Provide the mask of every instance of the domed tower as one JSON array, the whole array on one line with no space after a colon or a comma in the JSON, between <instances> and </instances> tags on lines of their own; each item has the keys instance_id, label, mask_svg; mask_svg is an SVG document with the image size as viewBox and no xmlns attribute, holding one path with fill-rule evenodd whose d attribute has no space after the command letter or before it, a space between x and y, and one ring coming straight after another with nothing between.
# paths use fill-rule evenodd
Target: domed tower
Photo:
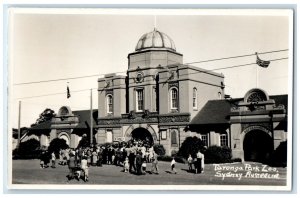
<instances>
[{"instance_id":1,"label":"domed tower","mask_svg":"<svg viewBox=\"0 0 300 198\"><path fill-rule=\"evenodd\" d=\"M148 67L154 68L160 66L158 65L164 66L177 63L182 64L182 54L176 52L176 48L173 40L166 34L161 32L155 29L153 31L145 34L140 38L136 46L135 51L129 54L128 57L129 62L128 69L130 70L138 68L150 68Z\"/></svg>"},{"instance_id":2,"label":"domed tower","mask_svg":"<svg viewBox=\"0 0 300 198\"><path fill-rule=\"evenodd\" d=\"M128 68L127 75L128 73L127 92L127 111L143 112L143 111L147 110L151 112L154 112L158 110L157 103L157 86L156 77L159 71L164 67L168 65L177 64L182 64L182 54L176 52L176 48L173 40L167 35L155 29L153 31L145 34L139 39L136 46L135 51L128 55Z\"/></svg>"}]
</instances>

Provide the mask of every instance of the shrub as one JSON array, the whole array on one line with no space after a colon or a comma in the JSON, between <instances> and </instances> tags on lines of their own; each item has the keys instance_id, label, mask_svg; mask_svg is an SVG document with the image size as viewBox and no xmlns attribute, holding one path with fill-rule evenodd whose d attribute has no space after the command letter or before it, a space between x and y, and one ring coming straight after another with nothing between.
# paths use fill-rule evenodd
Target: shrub
<instances>
[{"instance_id":1,"label":"shrub","mask_svg":"<svg viewBox=\"0 0 300 198\"><path fill-rule=\"evenodd\" d=\"M208 147L204 154L205 158L205 163L228 163L232 162L231 157L232 159L232 152L230 148L225 146L222 147L218 146L212 146Z\"/></svg>"},{"instance_id":2,"label":"shrub","mask_svg":"<svg viewBox=\"0 0 300 198\"><path fill-rule=\"evenodd\" d=\"M272 154L271 159L269 163L269 165L279 167L286 167L287 165L287 141L283 141L285 142L281 142L280 144Z\"/></svg>"},{"instance_id":3,"label":"shrub","mask_svg":"<svg viewBox=\"0 0 300 198\"><path fill-rule=\"evenodd\" d=\"M189 158L188 157L190 153L194 159L196 157L196 153L200 150L203 151L204 149L204 145L201 139L195 136L193 137L187 137L182 144L177 154L179 156L181 156L185 158Z\"/></svg>"},{"instance_id":4,"label":"shrub","mask_svg":"<svg viewBox=\"0 0 300 198\"><path fill-rule=\"evenodd\" d=\"M13 158L16 159L35 159L39 158L40 154L40 143L38 140L34 139L30 139L28 140L20 143L19 148L16 148L13 152Z\"/></svg>"},{"instance_id":5,"label":"shrub","mask_svg":"<svg viewBox=\"0 0 300 198\"><path fill-rule=\"evenodd\" d=\"M165 147L164 149L163 145L158 144L154 144L153 148L156 154L160 156L165 155L166 151L165 153Z\"/></svg>"},{"instance_id":6,"label":"shrub","mask_svg":"<svg viewBox=\"0 0 300 198\"><path fill-rule=\"evenodd\" d=\"M54 139L50 142L50 144L48 148L48 152L50 153L54 152L57 156L58 154L61 148L62 149L66 149L70 147L66 144L66 140L58 138L56 138Z\"/></svg>"}]
</instances>

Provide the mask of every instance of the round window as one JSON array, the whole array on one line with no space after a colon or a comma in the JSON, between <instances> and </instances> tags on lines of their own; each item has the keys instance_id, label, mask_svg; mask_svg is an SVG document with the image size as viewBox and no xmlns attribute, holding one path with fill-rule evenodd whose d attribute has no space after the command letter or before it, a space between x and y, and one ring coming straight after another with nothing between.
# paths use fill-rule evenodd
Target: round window
<instances>
[{"instance_id":1,"label":"round window","mask_svg":"<svg viewBox=\"0 0 300 198\"><path fill-rule=\"evenodd\" d=\"M142 73L138 73L136 76L136 82L143 82L143 78L144 78Z\"/></svg>"}]
</instances>

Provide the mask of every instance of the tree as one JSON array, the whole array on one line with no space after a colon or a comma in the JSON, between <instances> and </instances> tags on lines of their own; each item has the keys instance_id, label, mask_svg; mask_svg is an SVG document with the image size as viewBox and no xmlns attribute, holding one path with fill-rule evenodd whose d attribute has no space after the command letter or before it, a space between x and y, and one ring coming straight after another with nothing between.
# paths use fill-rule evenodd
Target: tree
<instances>
[{"instance_id":1,"label":"tree","mask_svg":"<svg viewBox=\"0 0 300 198\"><path fill-rule=\"evenodd\" d=\"M50 153L55 152L53 153L58 154L61 148L62 149L66 149L70 147L66 144L66 140L58 138L53 139L50 143L50 144L48 148L48 152Z\"/></svg>"},{"instance_id":2,"label":"tree","mask_svg":"<svg viewBox=\"0 0 300 198\"><path fill-rule=\"evenodd\" d=\"M200 150L202 150L204 149L204 145L201 139L195 136L193 137L187 137L182 144L177 154L179 156L181 156L185 158L189 158L188 157L190 153L192 156L192 157L196 157L196 153Z\"/></svg>"},{"instance_id":3,"label":"tree","mask_svg":"<svg viewBox=\"0 0 300 198\"><path fill-rule=\"evenodd\" d=\"M91 146L90 141L90 136L88 136L85 134L83 134L82 138L79 142L77 148L81 147L84 148L89 147ZM96 142L96 140L94 136L93 138L93 144L97 143Z\"/></svg>"},{"instance_id":4,"label":"tree","mask_svg":"<svg viewBox=\"0 0 300 198\"><path fill-rule=\"evenodd\" d=\"M28 140L20 143L19 148L16 148L13 152L13 156L14 158L25 159L34 159L39 157L40 152L39 147L40 149L40 143L38 140L34 139L30 139Z\"/></svg>"},{"instance_id":5,"label":"tree","mask_svg":"<svg viewBox=\"0 0 300 198\"><path fill-rule=\"evenodd\" d=\"M56 114L55 114L54 110L50 109L51 108L46 108L39 116L39 117L34 124L30 125L32 126L42 123L46 121L48 121L52 119L54 117L55 117Z\"/></svg>"}]
</instances>

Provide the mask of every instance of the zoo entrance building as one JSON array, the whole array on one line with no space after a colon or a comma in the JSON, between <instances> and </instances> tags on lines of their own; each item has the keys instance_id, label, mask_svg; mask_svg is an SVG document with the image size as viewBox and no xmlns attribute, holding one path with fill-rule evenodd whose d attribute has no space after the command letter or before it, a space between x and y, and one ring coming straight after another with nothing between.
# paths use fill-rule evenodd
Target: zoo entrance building
<instances>
[{"instance_id":1,"label":"zoo entrance building","mask_svg":"<svg viewBox=\"0 0 300 198\"><path fill-rule=\"evenodd\" d=\"M166 34L154 29L154 31L144 34L138 41L134 52L128 54L128 66L127 75L108 74L98 80L98 110L94 110L93 117L94 136L98 145L115 141L127 141L133 138L146 139L152 143L163 145L168 155L177 151L187 136L197 136L201 138L205 145L209 146L213 145L228 146L232 149L234 158L240 158L244 160L259 160L266 157L283 142L287 140L287 95L270 96L263 90L256 88L248 91L243 98L233 99L225 98L224 89L224 75L189 65L183 64L183 55L178 52L172 39ZM47 146L51 140L57 137L65 139L70 146L76 148L83 134L89 134L89 111L71 111L70 107L62 106L53 121L34 126L30 129L30 133L40 140L41 144Z\"/></svg>"}]
</instances>

